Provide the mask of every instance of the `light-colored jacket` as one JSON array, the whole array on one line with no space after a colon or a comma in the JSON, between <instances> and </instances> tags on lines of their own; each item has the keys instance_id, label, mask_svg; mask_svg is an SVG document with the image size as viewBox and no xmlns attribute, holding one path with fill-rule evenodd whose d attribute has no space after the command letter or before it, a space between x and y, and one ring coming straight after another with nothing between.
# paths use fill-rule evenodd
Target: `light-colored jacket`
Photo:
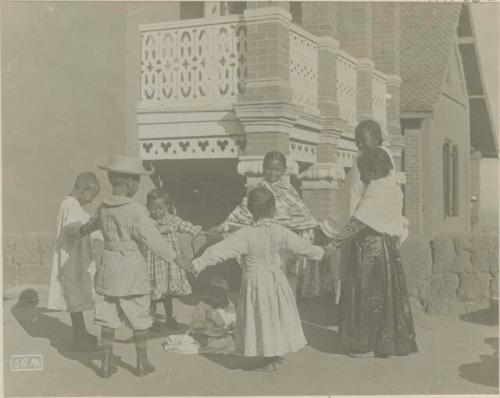
<instances>
[{"instance_id":1,"label":"light-colored jacket","mask_svg":"<svg viewBox=\"0 0 500 398\"><path fill-rule=\"evenodd\" d=\"M96 291L102 295L118 297L133 295L150 294L150 283L147 263L145 258L146 248L150 250L167 261L173 261L176 256L175 252L165 244L164 240L144 206L131 198L120 196L112 196L102 202L98 212L98 222L104 238L104 249L102 265L97 271L96 278Z\"/></svg>"}]
</instances>

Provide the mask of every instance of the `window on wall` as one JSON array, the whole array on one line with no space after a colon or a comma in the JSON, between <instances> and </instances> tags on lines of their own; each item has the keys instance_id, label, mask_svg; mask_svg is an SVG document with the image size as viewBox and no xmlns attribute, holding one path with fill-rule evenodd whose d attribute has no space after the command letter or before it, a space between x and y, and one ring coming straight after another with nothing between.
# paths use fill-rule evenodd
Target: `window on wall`
<instances>
[{"instance_id":1,"label":"window on wall","mask_svg":"<svg viewBox=\"0 0 500 398\"><path fill-rule=\"evenodd\" d=\"M459 216L459 151L458 146L451 141L446 141L443 146L443 176L444 218Z\"/></svg>"},{"instance_id":2,"label":"window on wall","mask_svg":"<svg viewBox=\"0 0 500 398\"><path fill-rule=\"evenodd\" d=\"M180 16L181 20L189 19L200 18L204 17L204 8L205 6L203 1L181 1L180 4Z\"/></svg>"}]
</instances>

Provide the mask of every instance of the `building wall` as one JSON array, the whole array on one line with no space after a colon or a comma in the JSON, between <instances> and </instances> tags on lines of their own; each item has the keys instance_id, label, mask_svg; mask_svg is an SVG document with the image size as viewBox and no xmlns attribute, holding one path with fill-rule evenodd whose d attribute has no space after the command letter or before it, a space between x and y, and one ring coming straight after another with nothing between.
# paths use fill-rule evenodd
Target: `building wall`
<instances>
[{"instance_id":1,"label":"building wall","mask_svg":"<svg viewBox=\"0 0 500 398\"><path fill-rule=\"evenodd\" d=\"M468 108L441 94L434 109L434 117L424 124L424 155L423 159L424 171L424 232L431 238L442 232L470 232L470 185L469 181L470 147L468 113ZM444 196L443 189L443 172L442 147L446 139L452 140L459 148L459 216L444 218L443 200Z\"/></svg>"},{"instance_id":2,"label":"building wall","mask_svg":"<svg viewBox=\"0 0 500 398\"><path fill-rule=\"evenodd\" d=\"M120 152L124 146L125 110L125 4L120 2L1 2L2 91L2 129L3 227L6 232L53 232L60 200L70 192L76 175L83 170L97 171L97 165L106 162L110 152ZM107 186L103 173L98 173L103 185Z\"/></svg>"}]
</instances>

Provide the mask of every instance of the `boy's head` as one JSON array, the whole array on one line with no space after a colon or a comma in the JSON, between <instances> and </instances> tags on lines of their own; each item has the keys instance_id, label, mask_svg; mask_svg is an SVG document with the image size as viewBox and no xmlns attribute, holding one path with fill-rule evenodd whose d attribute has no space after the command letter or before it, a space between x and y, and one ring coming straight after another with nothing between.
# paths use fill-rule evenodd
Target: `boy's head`
<instances>
[{"instance_id":1,"label":"boy's head","mask_svg":"<svg viewBox=\"0 0 500 398\"><path fill-rule=\"evenodd\" d=\"M263 171L264 177L268 182L273 183L279 181L286 171L286 157L280 152L276 151L273 151L266 153L263 163Z\"/></svg>"},{"instance_id":2,"label":"boy's head","mask_svg":"<svg viewBox=\"0 0 500 398\"><path fill-rule=\"evenodd\" d=\"M357 125L355 129L355 136L356 144L358 148L362 152L368 148L378 147L382 145L383 141L382 133L380 125L376 121L372 120L364 120Z\"/></svg>"},{"instance_id":3,"label":"boy's head","mask_svg":"<svg viewBox=\"0 0 500 398\"><path fill-rule=\"evenodd\" d=\"M203 296L203 300L211 307L215 309L225 308L229 305L229 301L228 297L227 292L224 288L219 286L209 285L206 289Z\"/></svg>"},{"instance_id":4,"label":"boy's head","mask_svg":"<svg viewBox=\"0 0 500 398\"><path fill-rule=\"evenodd\" d=\"M108 174L108 178L113 189L113 193L123 195L129 197L133 197L137 192L139 188L140 180L140 175L129 174L109 171Z\"/></svg>"},{"instance_id":5,"label":"boy's head","mask_svg":"<svg viewBox=\"0 0 500 398\"><path fill-rule=\"evenodd\" d=\"M147 207L153 219L158 220L165 216L165 212L172 212L173 205L173 201L171 197L167 191L159 189L153 189L148 193L147 198Z\"/></svg>"},{"instance_id":6,"label":"boy's head","mask_svg":"<svg viewBox=\"0 0 500 398\"><path fill-rule=\"evenodd\" d=\"M80 204L84 205L92 202L95 197L99 194L100 189L100 185L98 180L95 174L91 172L87 171L79 174L76 178L72 194L80 203Z\"/></svg>"},{"instance_id":7,"label":"boy's head","mask_svg":"<svg viewBox=\"0 0 500 398\"><path fill-rule=\"evenodd\" d=\"M248 196L248 208L254 219L256 221L263 218L273 218L275 211L275 198L272 192L266 188L262 187L258 187L251 190Z\"/></svg>"},{"instance_id":8,"label":"boy's head","mask_svg":"<svg viewBox=\"0 0 500 398\"><path fill-rule=\"evenodd\" d=\"M368 184L370 181L385 177L389 174L393 167L389 155L381 148L376 147L374 148L367 148L361 155L358 160L358 166L363 183Z\"/></svg>"}]
</instances>

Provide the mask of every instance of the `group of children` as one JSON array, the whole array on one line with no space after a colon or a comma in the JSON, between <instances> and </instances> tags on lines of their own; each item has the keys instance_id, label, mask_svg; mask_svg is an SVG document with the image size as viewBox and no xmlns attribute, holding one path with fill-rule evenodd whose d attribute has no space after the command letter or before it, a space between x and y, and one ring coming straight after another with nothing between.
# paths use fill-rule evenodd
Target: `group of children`
<instances>
[{"instance_id":1,"label":"group of children","mask_svg":"<svg viewBox=\"0 0 500 398\"><path fill-rule=\"evenodd\" d=\"M387 273L387 267L399 267L398 292L403 291L403 305L396 308L391 316L397 317L399 332L407 344L402 353L398 346L386 344L380 349L378 340L390 340L394 336L377 335L390 329L391 325L383 325L373 316L387 316L387 310L380 289L369 284L364 286L358 271L365 266L362 258L369 250L357 254L357 271L351 274L342 293L340 334L343 342L355 352L377 351L387 355L404 354L416 351L413 326L399 260L396 237L400 223L399 209L384 213L385 219L375 217L363 206L342 229L333 231L328 219L317 229L323 246L318 246L275 221L276 200L273 190L261 185L249 192L246 203L253 222L229 234L221 241L211 246L193 260L182 256L176 236L180 231L194 237L204 233L201 228L181 219L176 215L172 199L164 190L156 189L147 194L147 209L133 199L138 190L141 176L151 174L143 167L141 159L112 155L108 166L99 167L107 171L113 194L102 201L95 218L89 219L82 207L93 200L99 192L99 183L94 174L86 172L77 177L73 193L62 202L59 217L49 307L57 309L65 308L70 312L74 333L74 350L89 351L97 349L97 339L86 330L81 312L95 307L95 322L102 326L101 343L102 359L100 377L108 378L116 371L112 354L115 331L125 318L133 330L137 354L136 376L142 376L155 371L147 356L147 338L149 331L160 331L164 325L152 320L160 300L165 308L166 328L177 329L179 325L173 316L172 299L177 296L189 295L192 290L186 273L197 275L206 268L230 259L237 259L243 271L242 282L236 309L227 296L227 282L215 279L206 287L203 299L194 310L190 336L208 352L219 350L222 343L226 352L259 359L259 370L273 371L278 369L286 354L301 349L306 343L293 290L283 270L284 254L320 261L326 252L333 256L339 246L360 236L365 238L357 245L373 244L378 238L392 258L370 272ZM367 186L378 180L385 181L384 189L393 189L393 181L388 177L393 166L389 156L381 149L375 146L365 149L358 161L361 181ZM102 234L104 249L97 264L92 258L91 235ZM95 305L93 298L93 268L95 268ZM235 341L233 349L226 349L232 337ZM377 306L369 305L375 296L379 300ZM368 287L369 293L365 299L363 295ZM356 314L357 308L362 308L362 314Z\"/></svg>"}]
</instances>

